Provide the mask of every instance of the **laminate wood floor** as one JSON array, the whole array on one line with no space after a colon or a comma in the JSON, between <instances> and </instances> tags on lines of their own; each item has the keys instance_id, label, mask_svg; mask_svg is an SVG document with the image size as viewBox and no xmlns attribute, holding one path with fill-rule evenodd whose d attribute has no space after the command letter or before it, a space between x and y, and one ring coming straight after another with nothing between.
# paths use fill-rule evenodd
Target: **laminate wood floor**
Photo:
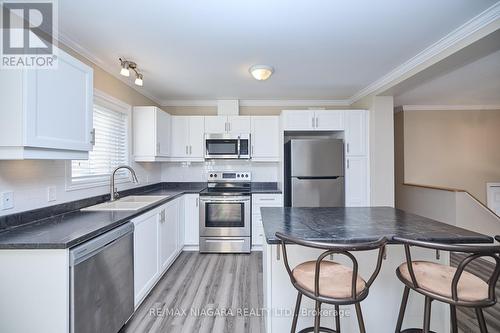
<instances>
[{"instance_id":1,"label":"laminate wood floor","mask_svg":"<svg viewBox=\"0 0 500 333\"><path fill-rule=\"evenodd\" d=\"M207 333L257 333L264 332L263 301L262 272L262 252L254 252L247 254L201 254L197 252L183 252L168 270L120 333L137 333L148 332L175 333L179 332L186 333L200 332Z\"/></svg>"}]
</instances>

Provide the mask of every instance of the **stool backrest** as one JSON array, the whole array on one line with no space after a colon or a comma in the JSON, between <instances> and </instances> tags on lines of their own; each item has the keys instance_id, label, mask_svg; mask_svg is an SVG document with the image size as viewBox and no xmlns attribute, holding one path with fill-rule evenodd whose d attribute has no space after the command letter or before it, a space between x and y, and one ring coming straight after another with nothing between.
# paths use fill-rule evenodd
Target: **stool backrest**
<instances>
[{"instance_id":1,"label":"stool backrest","mask_svg":"<svg viewBox=\"0 0 500 333\"><path fill-rule=\"evenodd\" d=\"M465 258L461 260L457 267L456 271L452 280L451 292L453 301L458 302L458 283L466 267L473 261L479 258L489 257L493 259L495 265L490 277L487 282L488 284L488 298L485 302L496 302L495 288L500 275L500 245L469 245L445 244L433 242L429 242L403 238L399 237L394 237L393 240L404 245L408 271L412 281L411 281L415 288L419 288L418 282L415 276L410 247L412 246L437 250L441 250L449 252L458 252L467 254ZM500 241L500 236L494 238Z\"/></svg>"},{"instance_id":2,"label":"stool backrest","mask_svg":"<svg viewBox=\"0 0 500 333\"><path fill-rule=\"evenodd\" d=\"M319 282L321 262L329 255L336 254L343 255L351 260L353 271L351 285L351 298L338 300L341 302L354 302L365 297L368 292L369 288L374 281L380 271L387 241L385 237L370 242L336 243L313 241L306 240L290 236L277 232L276 237L280 239L285 267L293 284L297 283L289 265L286 244L294 244L306 247L325 250L316 260L315 268L314 295L318 297L328 298L320 295L319 290ZM350 252L375 250L379 250L375 269L366 284L366 286L362 293L358 293L356 289L358 274L358 264L357 260ZM328 300L336 301L332 297Z\"/></svg>"}]
</instances>

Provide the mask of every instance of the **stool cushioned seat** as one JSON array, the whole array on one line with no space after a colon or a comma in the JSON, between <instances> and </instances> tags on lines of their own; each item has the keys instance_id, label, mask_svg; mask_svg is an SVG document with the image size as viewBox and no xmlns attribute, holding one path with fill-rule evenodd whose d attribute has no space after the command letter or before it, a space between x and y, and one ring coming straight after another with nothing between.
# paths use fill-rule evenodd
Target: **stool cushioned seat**
<instances>
[{"instance_id":1,"label":"stool cushioned seat","mask_svg":"<svg viewBox=\"0 0 500 333\"><path fill-rule=\"evenodd\" d=\"M339 299L348 298L352 297L352 278L353 272L352 268L343 265L335 262L325 260L321 262L320 266L319 289L319 295ZM292 273L299 286L304 289L313 293L315 289L314 283L315 279L315 271L316 261L309 261L300 264L293 269ZM366 282L358 274L356 286L356 293L359 295L366 287Z\"/></svg>"},{"instance_id":2,"label":"stool cushioned seat","mask_svg":"<svg viewBox=\"0 0 500 333\"><path fill-rule=\"evenodd\" d=\"M424 261L413 261L413 269L418 286L422 289L452 299L451 285L457 268L436 263ZM464 271L461 276L457 288L457 293L459 301L467 301L471 302L484 300L488 298L488 284L477 276L468 272ZM398 269L403 278L407 280L411 285L412 281L408 268L407 263L403 263Z\"/></svg>"}]
</instances>

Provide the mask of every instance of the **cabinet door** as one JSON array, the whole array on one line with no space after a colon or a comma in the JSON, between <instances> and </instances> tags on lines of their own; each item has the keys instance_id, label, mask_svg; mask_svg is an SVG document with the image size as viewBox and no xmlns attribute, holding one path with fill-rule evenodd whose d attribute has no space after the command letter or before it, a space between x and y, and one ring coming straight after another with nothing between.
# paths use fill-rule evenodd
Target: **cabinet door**
<instances>
[{"instance_id":1,"label":"cabinet door","mask_svg":"<svg viewBox=\"0 0 500 333\"><path fill-rule=\"evenodd\" d=\"M158 215L156 212L146 217L139 217L133 221L135 226L134 233L134 300L136 305L145 297L154 284L159 274L158 263L159 260L158 255Z\"/></svg>"},{"instance_id":2,"label":"cabinet door","mask_svg":"<svg viewBox=\"0 0 500 333\"><path fill-rule=\"evenodd\" d=\"M251 155L252 159L257 161L260 160L279 161L279 116L253 116L251 120L252 135L251 138Z\"/></svg>"},{"instance_id":3,"label":"cabinet door","mask_svg":"<svg viewBox=\"0 0 500 333\"><path fill-rule=\"evenodd\" d=\"M186 245L199 245L199 194L189 194L184 196L185 199L184 204L184 225L185 231L184 236Z\"/></svg>"},{"instance_id":4,"label":"cabinet door","mask_svg":"<svg viewBox=\"0 0 500 333\"><path fill-rule=\"evenodd\" d=\"M315 129L318 130L339 131L344 130L344 121L343 117L344 112L339 110L340 111L332 110L324 110L320 111L315 111Z\"/></svg>"},{"instance_id":5,"label":"cabinet door","mask_svg":"<svg viewBox=\"0 0 500 333\"><path fill-rule=\"evenodd\" d=\"M157 130L157 145L156 149L158 156L166 157L170 156L170 152L171 146L170 142L171 134L171 116L165 112L160 109L156 109L157 117L156 132Z\"/></svg>"},{"instance_id":6,"label":"cabinet door","mask_svg":"<svg viewBox=\"0 0 500 333\"><path fill-rule=\"evenodd\" d=\"M160 272L163 272L171 263L173 261L176 254L177 246L177 238L178 232L177 228L178 216L178 206L176 200L167 204L160 213L159 226L160 262Z\"/></svg>"},{"instance_id":7,"label":"cabinet door","mask_svg":"<svg viewBox=\"0 0 500 333\"><path fill-rule=\"evenodd\" d=\"M233 134L250 133L251 129L251 121L250 116L228 116L228 132Z\"/></svg>"},{"instance_id":8,"label":"cabinet door","mask_svg":"<svg viewBox=\"0 0 500 333\"><path fill-rule=\"evenodd\" d=\"M205 118L204 131L207 133L214 134L221 133L225 133L228 131L228 127L227 116L206 116Z\"/></svg>"},{"instance_id":9,"label":"cabinet door","mask_svg":"<svg viewBox=\"0 0 500 333\"><path fill-rule=\"evenodd\" d=\"M26 90L24 94L26 107L25 112L26 121L25 142L26 146L69 150L86 151L92 150L91 135L93 125L92 121L93 107L93 69L64 52L59 50L58 63L58 68L50 70L44 69L31 69L25 71Z\"/></svg>"},{"instance_id":10,"label":"cabinet door","mask_svg":"<svg viewBox=\"0 0 500 333\"><path fill-rule=\"evenodd\" d=\"M367 153L367 111L363 110L345 111L345 130L346 152L346 156L365 156Z\"/></svg>"},{"instance_id":11,"label":"cabinet door","mask_svg":"<svg viewBox=\"0 0 500 333\"><path fill-rule=\"evenodd\" d=\"M315 116L314 111L304 110L294 110L290 111L283 111L283 124L284 130L310 130L314 129L315 123Z\"/></svg>"},{"instance_id":12,"label":"cabinet door","mask_svg":"<svg viewBox=\"0 0 500 333\"><path fill-rule=\"evenodd\" d=\"M204 159L204 117L200 116L191 116L189 120L189 158Z\"/></svg>"},{"instance_id":13,"label":"cabinet door","mask_svg":"<svg viewBox=\"0 0 500 333\"><path fill-rule=\"evenodd\" d=\"M365 157L348 157L346 160L346 171L345 175L346 189L346 206L351 207L360 207L369 206L369 196L368 189L369 191L368 176L368 159Z\"/></svg>"},{"instance_id":14,"label":"cabinet door","mask_svg":"<svg viewBox=\"0 0 500 333\"><path fill-rule=\"evenodd\" d=\"M187 157L189 152L189 127L190 123L189 118L191 117L183 116L171 116L171 134L172 132L171 141L171 157Z\"/></svg>"}]
</instances>

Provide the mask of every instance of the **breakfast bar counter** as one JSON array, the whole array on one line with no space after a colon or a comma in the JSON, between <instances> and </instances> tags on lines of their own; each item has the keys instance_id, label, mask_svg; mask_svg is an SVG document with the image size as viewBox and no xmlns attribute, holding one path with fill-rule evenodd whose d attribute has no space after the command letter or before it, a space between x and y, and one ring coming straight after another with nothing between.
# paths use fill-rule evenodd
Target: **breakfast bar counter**
<instances>
[{"instance_id":1,"label":"breakfast bar counter","mask_svg":"<svg viewBox=\"0 0 500 333\"><path fill-rule=\"evenodd\" d=\"M305 208L291 207L269 208L261 208L265 239L263 246L263 272L264 298L267 332L272 333L290 331L293 310L295 303L296 291L292 285L283 263L281 250L275 233L280 232L287 235L308 240L341 243L372 241L384 236L389 242L379 275L370 289L370 294L361 304L366 326L373 332L394 332L404 286L398 279L395 272L398 266L405 262L404 248L392 240L396 236L425 241L432 241L446 243L492 243L494 238L478 233L389 207L373 207ZM423 296L411 292L403 327L422 327L423 309ZM433 306L431 321L431 330L438 332L449 332L449 311L447 305L437 302ZM293 267L302 262L316 259L322 251L289 244L287 249L290 266ZM369 277L375 266L377 253L373 251L353 252L358 261L361 277ZM415 247L412 251L414 260L425 260L449 265L449 254ZM355 310L349 306L341 306L341 324L343 333L358 332ZM306 296L303 301L303 308L298 323L298 330L312 325L314 304ZM324 306L326 315L322 316L321 326L334 327L333 307ZM343 257L335 255L332 260L351 266Z\"/></svg>"}]
</instances>

